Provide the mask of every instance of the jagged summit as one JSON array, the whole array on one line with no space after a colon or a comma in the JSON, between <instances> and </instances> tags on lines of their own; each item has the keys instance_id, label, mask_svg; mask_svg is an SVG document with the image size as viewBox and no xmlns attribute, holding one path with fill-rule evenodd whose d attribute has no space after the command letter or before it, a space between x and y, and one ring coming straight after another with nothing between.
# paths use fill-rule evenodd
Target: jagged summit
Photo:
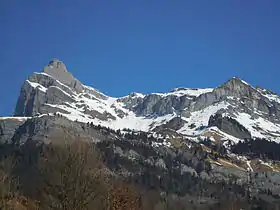
<instances>
[{"instance_id":1,"label":"jagged summit","mask_svg":"<svg viewBox=\"0 0 280 210\"><path fill-rule=\"evenodd\" d=\"M48 65L44 67L44 71L43 72L53 77L63 83L69 86L73 83L75 79L69 71L68 73L66 66L63 62L58 60L59 59L54 59L50 61Z\"/></svg>"},{"instance_id":2,"label":"jagged summit","mask_svg":"<svg viewBox=\"0 0 280 210\"><path fill-rule=\"evenodd\" d=\"M58 59L54 58L56 59L51 59L53 60L49 61L48 67L52 68L56 68L57 70L61 70L65 72L67 72L67 70L66 66L63 62ZM45 73L45 70L44 71Z\"/></svg>"},{"instance_id":3,"label":"jagged summit","mask_svg":"<svg viewBox=\"0 0 280 210\"><path fill-rule=\"evenodd\" d=\"M222 86L231 86L229 85L234 86L251 86L250 84L238 77L233 77L229 79L224 83L223 82Z\"/></svg>"},{"instance_id":4,"label":"jagged summit","mask_svg":"<svg viewBox=\"0 0 280 210\"><path fill-rule=\"evenodd\" d=\"M51 78L47 79L49 80L49 79L58 81L67 86L76 92L79 93L83 91L83 86L81 82L74 77L71 73L67 71L67 68L65 64L61 61L57 59L54 59L50 61L48 65L44 67L43 73L44 73L50 76ZM37 80L39 80L43 78L43 76L45 80L45 75L41 74L42 75L38 74L36 76ZM34 75L31 75L31 79L28 80L34 80ZM34 81L37 82L39 81Z\"/></svg>"}]
</instances>

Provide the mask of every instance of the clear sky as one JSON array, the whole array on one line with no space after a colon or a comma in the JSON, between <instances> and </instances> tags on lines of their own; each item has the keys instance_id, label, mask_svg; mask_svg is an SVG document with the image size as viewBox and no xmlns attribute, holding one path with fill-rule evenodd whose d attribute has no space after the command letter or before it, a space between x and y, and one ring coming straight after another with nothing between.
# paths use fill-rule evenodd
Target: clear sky
<instances>
[{"instance_id":1,"label":"clear sky","mask_svg":"<svg viewBox=\"0 0 280 210\"><path fill-rule=\"evenodd\" d=\"M234 76L240 77L253 85L261 85L280 94L280 0L274 0L144 0L46 0L0 0L0 116L12 114L23 82L33 71L41 71L42 67L52 58L58 58L65 62L69 70L80 80L84 83L92 86L112 96L123 96L133 91L145 93L154 92L166 92L176 87L214 87Z\"/></svg>"}]
</instances>

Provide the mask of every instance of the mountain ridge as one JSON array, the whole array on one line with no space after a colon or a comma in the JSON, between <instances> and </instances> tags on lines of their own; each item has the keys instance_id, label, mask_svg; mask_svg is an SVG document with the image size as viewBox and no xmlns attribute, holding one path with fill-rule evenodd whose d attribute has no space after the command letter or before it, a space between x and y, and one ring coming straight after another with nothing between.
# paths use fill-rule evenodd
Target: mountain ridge
<instances>
[{"instance_id":1,"label":"mountain ridge","mask_svg":"<svg viewBox=\"0 0 280 210\"><path fill-rule=\"evenodd\" d=\"M126 96L117 98L106 95L94 88L84 85L69 72L68 72L65 64L56 59L49 62L42 72L33 73L25 82L22 88L20 96L17 103L14 116L25 116L30 117L34 115L50 113L56 112L65 116L69 119L84 122L91 122L96 125L100 124L115 129L122 129L127 128L145 131L150 131L157 127L166 123L176 117L179 117L189 124L175 132L189 136L197 136L202 134L202 132L188 128L193 124L198 124L194 127L209 127L208 122L211 116L218 112L222 112L224 116L230 117L245 125L253 137L262 137L275 140L280 142L280 135L279 131L280 127L280 97L272 92L264 89L261 90L252 86L248 83L236 77L231 78L216 88L175 88L167 93L156 93L144 94L133 92ZM236 142L235 138L239 134L228 139ZM257 118L256 123L250 118ZM274 137L270 137L270 133L274 133ZM226 129L221 132L229 133ZM262 131L258 131L258 127Z\"/></svg>"}]
</instances>

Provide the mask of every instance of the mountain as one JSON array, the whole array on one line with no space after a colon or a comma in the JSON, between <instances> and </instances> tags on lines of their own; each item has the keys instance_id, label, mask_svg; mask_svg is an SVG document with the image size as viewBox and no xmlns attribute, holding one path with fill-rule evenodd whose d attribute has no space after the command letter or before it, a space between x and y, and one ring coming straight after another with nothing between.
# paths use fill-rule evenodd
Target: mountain
<instances>
[{"instance_id":1,"label":"mountain","mask_svg":"<svg viewBox=\"0 0 280 210\"><path fill-rule=\"evenodd\" d=\"M153 93L146 95L135 93L119 98L115 98L107 96L95 89L84 85L67 71L66 67L60 60L53 60L45 67L43 72L32 74L24 83L16 107L14 115L20 117L29 117L46 114L54 113L58 113L70 120L82 122L91 122L95 125L100 125L116 129L122 129L126 128L144 131L152 131L175 120L180 117L181 122L180 126L175 125L177 133L187 136L195 140L199 137L203 137L210 132L220 136L224 139L236 142L241 139L251 137L266 138L273 141L280 141L280 97L270 91L263 89L254 87L238 78L233 78L220 86L215 88L196 89L184 88L177 88L168 93ZM232 122L227 120L226 117L230 118L246 128L247 132L243 132L238 126L231 126ZM210 117L219 113L222 123Z\"/></svg>"},{"instance_id":2,"label":"mountain","mask_svg":"<svg viewBox=\"0 0 280 210\"><path fill-rule=\"evenodd\" d=\"M132 93L124 97L116 98L108 96L94 88L84 85L69 72L63 62L55 59L49 62L42 72L36 72L29 76L22 86L13 117L0 118L0 143L5 144L13 144L22 145L29 141L44 143L67 141L78 139L96 142L104 152L108 166L111 170L128 177L132 176L134 180L147 175L143 171L151 171L150 166L154 167L153 175L158 177L171 176L171 182L174 186L173 193L191 192L185 189L187 183L181 180L184 174L189 174L199 180L207 180L214 190L217 183L225 182L231 185L243 186L244 191L249 185L251 193L259 193L269 189L274 196L280 194L280 165L277 158L269 158L268 151L248 151L244 148L263 140L268 147L279 151L280 133L280 96L266 89L253 86L238 78L233 78L215 88L176 88L168 93L153 93L145 95L140 93ZM167 187L159 186L163 190L169 191ZM143 181L145 185L152 185ZM178 186L178 181L182 186Z\"/></svg>"}]
</instances>

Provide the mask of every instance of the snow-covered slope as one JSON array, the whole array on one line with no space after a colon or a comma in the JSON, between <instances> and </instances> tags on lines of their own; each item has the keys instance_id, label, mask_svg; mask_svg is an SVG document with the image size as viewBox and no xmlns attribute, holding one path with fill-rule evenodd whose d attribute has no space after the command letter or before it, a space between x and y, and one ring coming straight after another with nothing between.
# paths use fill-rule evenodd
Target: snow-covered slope
<instances>
[{"instance_id":1,"label":"snow-covered slope","mask_svg":"<svg viewBox=\"0 0 280 210\"><path fill-rule=\"evenodd\" d=\"M209 120L211 116L220 113L235 120L249 131L252 137L266 138L275 141L280 141L280 97L273 93L264 89L255 88L246 82L237 78L233 78L222 85L216 88L195 89L191 88L177 88L168 93L154 93L145 95L140 93L135 93L119 98L107 96L93 88L84 85L72 76L66 69L65 65L61 61L55 60L49 63L41 73L35 73L28 78L22 88L15 112L15 116L25 116L30 117L36 115L51 113L61 114L70 120L76 121L109 127L113 129L122 129L126 128L145 131L152 131L156 128L166 124L175 118L179 118L183 121L183 125L178 129L173 129L178 133L194 139L215 133L213 138L218 136L224 140L231 140L235 142L240 139L239 135L232 135L238 131L231 132L229 128L220 123L221 126L209 126Z\"/></svg>"},{"instance_id":2,"label":"snow-covered slope","mask_svg":"<svg viewBox=\"0 0 280 210\"><path fill-rule=\"evenodd\" d=\"M200 88L202 89L196 88L176 88L171 91L172 92L166 93L153 93L158 95L165 96L172 95L180 97L181 96L197 97L205 93L212 92L213 90L213 88Z\"/></svg>"}]
</instances>

